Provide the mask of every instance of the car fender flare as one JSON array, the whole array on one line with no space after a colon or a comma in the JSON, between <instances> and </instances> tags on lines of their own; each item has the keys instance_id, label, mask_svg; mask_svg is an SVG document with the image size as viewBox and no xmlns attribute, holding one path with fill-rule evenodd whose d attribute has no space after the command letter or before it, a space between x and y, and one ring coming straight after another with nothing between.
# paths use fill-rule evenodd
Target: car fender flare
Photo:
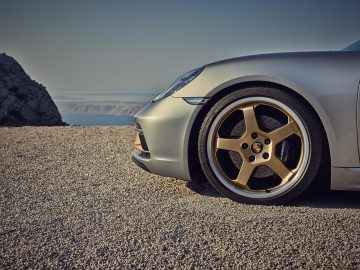
<instances>
[{"instance_id":1,"label":"car fender flare","mask_svg":"<svg viewBox=\"0 0 360 270\"><path fill-rule=\"evenodd\" d=\"M296 93L300 95L304 100L308 102L321 121L328 141L330 153L330 161L332 165L332 159L335 155L335 149L331 146L336 145L336 138L333 126L331 122L329 117L322 106L318 101L315 96L312 95L311 92L306 89L299 84L294 82L277 76L269 75L251 75L249 76L244 76L232 79L218 85L211 90L204 98L210 99L221 92L234 86L239 87L251 85L268 84L277 85L282 88L287 89ZM186 133L184 147L184 153L186 157L189 157L189 150L188 152L191 131L204 105L197 107L194 111L189 123ZM191 168L186 168L188 172ZM189 162L186 164L189 166Z\"/></svg>"}]
</instances>

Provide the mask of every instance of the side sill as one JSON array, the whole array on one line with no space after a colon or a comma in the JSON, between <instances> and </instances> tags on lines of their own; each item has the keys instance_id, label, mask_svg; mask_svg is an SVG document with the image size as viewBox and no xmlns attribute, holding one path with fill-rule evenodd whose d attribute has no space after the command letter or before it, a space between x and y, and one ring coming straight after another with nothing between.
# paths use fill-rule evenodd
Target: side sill
<instances>
[{"instance_id":1,"label":"side sill","mask_svg":"<svg viewBox=\"0 0 360 270\"><path fill-rule=\"evenodd\" d=\"M336 190L347 190L360 191L360 168L347 168L335 167L331 167L331 189Z\"/></svg>"}]
</instances>

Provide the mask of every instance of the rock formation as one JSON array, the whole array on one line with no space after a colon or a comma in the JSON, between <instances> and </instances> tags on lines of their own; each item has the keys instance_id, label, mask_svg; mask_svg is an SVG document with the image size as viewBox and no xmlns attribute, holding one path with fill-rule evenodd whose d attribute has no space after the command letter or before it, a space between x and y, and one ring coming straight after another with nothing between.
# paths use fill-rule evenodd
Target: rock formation
<instances>
[{"instance_id":1,"label":"rock formation","mask_svg":"<svg viewBox=\"0 0 360 270\"><path fill-rule=\"evenodd\" d=\"M16 60L2 52L0 55L0 126L12 126L35 125L47 125L51 126L58 125L64 125L61 119L61 116L55 104L44 86L31 79L25 72Z\"/></svg>"}]
</instances>

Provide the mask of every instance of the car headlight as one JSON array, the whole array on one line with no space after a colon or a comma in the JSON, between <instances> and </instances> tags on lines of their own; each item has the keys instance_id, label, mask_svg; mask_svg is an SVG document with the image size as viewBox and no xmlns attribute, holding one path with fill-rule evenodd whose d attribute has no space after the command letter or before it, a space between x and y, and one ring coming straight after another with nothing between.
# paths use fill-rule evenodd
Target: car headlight
<instances>
[{"instance_id":1,"label":"car headlight","mask_svg":"<svg viewBox=\"0 0 360 270\"><path fill-rule=\"evenodd\" d=\"M152 101L157 101L167 97L171 95L179 90L195 79L203 70L206 67L204 66L190 71L186 73L181 76L174 82L165 90Z\"/></svg>"}]
</instances>

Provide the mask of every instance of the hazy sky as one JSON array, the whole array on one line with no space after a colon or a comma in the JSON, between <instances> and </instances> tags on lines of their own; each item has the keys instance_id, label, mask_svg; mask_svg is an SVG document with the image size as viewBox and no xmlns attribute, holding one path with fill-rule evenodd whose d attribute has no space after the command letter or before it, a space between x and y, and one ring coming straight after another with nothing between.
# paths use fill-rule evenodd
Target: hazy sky
<instances>
[{"instance_id":1,"label":"hazy sky","mask_svg":"<svg viewBox=\"0 0 360 270\"><path fill-rule=\"evenodd\" d=\"M27 1L11 0L0 0L0 50L16 58L33 78L42 83L53 93L62 90L76 91L141 90L160 90L182 73L201 65L221 59L249 54L282 51L315 50L325 50L338 49L360 37L360 0L353 0L308 0L295 1L290 0L208 1L96 1L64 0L60 1L38 0Z\"/></svg>"}]
</instances>

